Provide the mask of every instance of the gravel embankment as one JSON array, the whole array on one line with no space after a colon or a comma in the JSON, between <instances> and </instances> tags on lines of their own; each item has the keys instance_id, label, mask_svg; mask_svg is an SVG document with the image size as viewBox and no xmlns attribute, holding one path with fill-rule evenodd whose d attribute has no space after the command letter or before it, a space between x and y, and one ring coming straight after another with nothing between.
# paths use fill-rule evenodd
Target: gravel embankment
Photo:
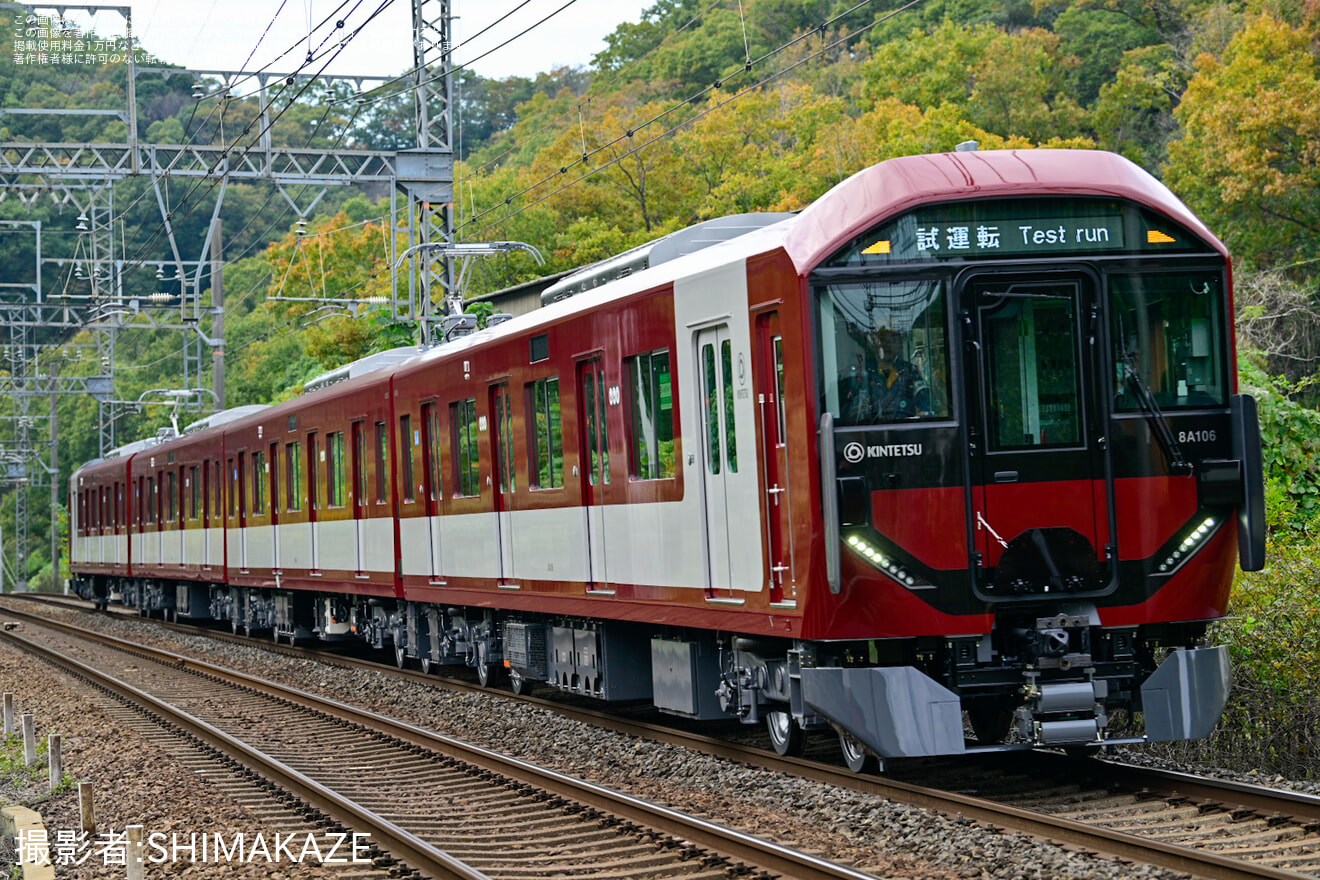
<instances>
[{"instance_id":1,"label":"gravel embankment","mask_svg":"<svg viewBox=\"0 0 1320 880\"><path fill-rule=\"evenodd\" d=\"M38 740L44 743L49 733L60 733L65 771L73 780L94 782L98 828L82 842L51 850L58 877L80 879L124 877L125 868L115 855L123 849L109 843L108 832L122 835L127 825L140 823L148 834L156 832L186 843L192 834L220 835L232 843L240 831L249 842L261 834L273 842L273 832L132 729L125 729L107 716L96 700L75 689L76 681L6 643L0 643L0 687L15 694L15 711L33 713ZM182 853L179 862L168 859L147 866L147 877L211 878L226 877L256 880L333 880L339 872L309 863L271 865L259 859L247 865L239 861L193 863ZM76 788L57 795L48 795L48 772L44 768L30 786L0 788L0 803L22 802L42 814L52 845L60 839L60 832L75 833L81 828ZM12 845L0 857L5 877L15 858ZM160 858L158 850L147 850L147 859ZM59 864L65 857L82 865Z\"/></svg>"},{"instance_id":2,"label":"gravel embankment","mask_svg":"<svg viewBox=\"0 0 1320 880\"><path fill-rule=\"evenodd\" d=\"M99 625L112 633L192 655L387 714L643 797L858 867L882 877L945 880L953 878L1002 878L1006 880L1117 880L1121 878L1173 878L1181 875L1151 867L1123 865L1069 852L1018 834L1001 834L868 795L754 769L742 765L570 721L548 711L480 694L462 694L395 679L385 674L348 670L241 646L155 630L136 620L98 618ZM185 812L155 814L176 816L176 824L195 828L207 817L220 815L219 807L199 808L201 797ZM98 745L92 750L103 761L128 752L128 744ZM152 767L150 758L137 759L136 745L125 763ZM194 782L193 791L210 795Z\"/></svg>"}]
</instances>

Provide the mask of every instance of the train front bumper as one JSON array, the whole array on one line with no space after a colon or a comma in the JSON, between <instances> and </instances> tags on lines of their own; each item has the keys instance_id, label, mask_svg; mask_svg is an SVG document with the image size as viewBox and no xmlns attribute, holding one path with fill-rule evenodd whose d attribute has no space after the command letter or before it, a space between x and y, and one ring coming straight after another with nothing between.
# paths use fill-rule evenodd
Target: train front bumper
<instances>
[{"instance_id":1,"label":"train front bumper","mask_svg":"<svg viewBox=\"0 0 1320 880\"><path fill-rule=\"evenodd\" d=\"M1090 723L1054 720L1043 714L1036 728L1035 742L998 746L969 746L964 737L961 698L914 667L821 667L800 669L803 702L850 734L881 758L920 757L1030 747L1034 745L1091 745L1195 739L1209 735L1217 722L1228 699L1231 673L1227 649L1223 646L1175 650L1139 687L1146 730L1145 737L1106 738L1102 712Z\"/></svg>"}]
</instances>

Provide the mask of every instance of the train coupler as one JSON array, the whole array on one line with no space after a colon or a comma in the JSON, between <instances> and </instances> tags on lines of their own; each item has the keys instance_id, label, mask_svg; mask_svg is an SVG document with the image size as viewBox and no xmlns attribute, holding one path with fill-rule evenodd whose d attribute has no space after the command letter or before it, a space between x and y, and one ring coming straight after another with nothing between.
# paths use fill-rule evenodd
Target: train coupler
<instances>
[{"instance_id":1,"label":"train coupler","mask_svg":"<svg viewBox=\"0 0 1320 880\"><path fill-rule=\"evenodd\" d=\"M1015 720L1018 732L1023 739L1038 745L1052 745L1102 742L1109 721L1104 707L1108 694L1108 681L1091 679L1082 681L1039 683L1039 672L1026 672L1028 682L1024 689L1027 700L1015 711Z\"/></svg>"}]
</instances>

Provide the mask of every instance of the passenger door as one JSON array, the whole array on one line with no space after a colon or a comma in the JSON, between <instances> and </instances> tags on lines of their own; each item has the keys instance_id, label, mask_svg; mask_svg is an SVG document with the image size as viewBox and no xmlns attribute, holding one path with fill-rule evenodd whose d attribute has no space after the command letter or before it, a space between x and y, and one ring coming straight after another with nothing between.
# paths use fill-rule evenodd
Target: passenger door
<instances>
[{"instance_id":1,"label":"passenger door","mask_svg":"<svg viewBox=\"0 0 1320 880\"><path fill-rule=\"evenodd\" d=\"M760 367L758 405L762 442L762 457L765 463L765 509L768 537L767 556L771 602L782 602L796 595L796 579L793 537L792 497L789 470L789 453L786 410L784 398L785 382L784 348L778 311L757 318L757 335Z\"/></svg>"},{"instance_id":2,"label":"passenger door","mask_svg":"<svg viewBox=\"0 0 1320 880\"><path fill-rule=\"evenodd\" d=\"M430 553L430 581L435 582L440 580L443 569L440 521L442 482L440 468L440 429L437 403L432 402L422 405L423 457L424 472L423 487Z\"/></svg>"},{"instance_id":3,"label":"passenger door","mask_svg":"<svg viewBox=\"0 0 1320 880\"><path fill-rule=\"evenodd\" d=\"M730 595L733 588L733 573L730 540L730 521L738 512L730 508L730 478L738 473L738 465L731 365L731 345L727 324L701 331L697 334L697 384L699 404L701 409L703 480L708 566L708 594L713 598L723 591Z\"/></svg>"},{"instance_id":4,"label":"passenger door","mask_svg":"<svg viewBox=\"0 0 1320 880\"><path fill-rule=\"evenodd\" d=\"M364 519L366 515L367 497L365 463L365 423L358 419L351 424L351 503L354 527L355 553L355 574L360 577L365 576L364 559Z\"/></svg>"},{"instance_id":5,"label":"passenger door","mask_svg":"<svg viewBox=\"0 0 1320 880\"><path fill-rule=\"evenodd\" d=\"M319 512L320 488L318 483L320 450L318 450L318 432L309 432L307 437L306 479L308 496L308 525L310 545L310 573L320 574L319 536Z\"/></svg>"},{"instance_id":6,"label":"passenger door","mask_svg":"<svg viewBox=\"0 0 1320 880\"><path fill-rule=\"evenodd\" d=\"M987 568L997 568L1016 538L1022 546L988 588L995 595L1047 592L1054 588L1084 591L1100 588L1100 564L1106 557L1108 502L1102 452L1096 441L1100 419L1095 388L1097 379L1086 336L1094 330L1095 284L1081 272L1035 276L974 275L964 283L960 294L970 322L964 329L971 333L968 382L974 508L977 547ZM1020 570L1029 556L1034 575Z\"/></svg>"},{"instance_id":7,"label":"passenger door","mask_svg":"<svg viewBox=\"0 0 1320 880\"><path fill-rule=\"evenodd\" d=\"M516 580L513 546L513 528L511 504L516 488L516 463L513 451L513 416L512 403L508 383L504 382L491 386L491 408L494 424L491 434L493 443L493 469L499 478L494 481L495 492L493 501L497 524L500 569L499 582L505 585Z\"/></svg>"},{"instance_id":8,"label":"passenger door","mask_svg":"<svg viewBox=\"0 0 1320 880\"><path fill-rule=\"evenodd\" d=\"M607 391L603 362L599 356L578 363L578 390L581 446L579 457L584 469L582 493L586 523L588 572L586 589L590 592L608 591L606 526L605 519L605 494L611 478L609 445L607 425Z\"/></svg>"}]
</instances>

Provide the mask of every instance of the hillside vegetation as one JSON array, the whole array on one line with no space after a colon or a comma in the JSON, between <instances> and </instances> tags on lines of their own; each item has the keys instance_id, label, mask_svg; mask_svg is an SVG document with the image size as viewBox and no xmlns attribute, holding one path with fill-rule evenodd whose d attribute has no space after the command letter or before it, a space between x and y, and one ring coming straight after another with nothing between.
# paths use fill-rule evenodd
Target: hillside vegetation
<instances>
[{"instance_id":1,"label":"hillside vegetation","mask_svg":"<svg viewBox=\"0 0 1320 880\"><path fill-rule=\"evenodd\" d=\"M892 156L947 150L972 139L984 148L1060 146L1116 150L1162 178L1234 252L1244 385L1260 396L1267 435L1273 561L1268 571L1242 580L1231 619L1216 634L1233 647L1241 679L1230 732L1253 761L1315 774L1313 751L1298 730L1319 720L1296 707L1320 705L1316 537L1320 514L1320 423L1314 379L1320 354L1320 0L935 0L852 4L831 0L657 0L637 22L618 26L590 67L492 81L461 70L455 92L461 115L455 215L459 240L517 240L533 244L548 258L543 267L522 254L485 260L474 271L469 294L480 294L596 260L701 220L733 212L798 209L853 172ZM228 403L234 405L286 399L319 371L411 339L412 327L391 323L387 311L364 306L362 318L328 317L303 305L266 301L269 296L380 296L388 287L389 212L383 193L330 193L302 231L281 199L265 190L235 184L225 197ZM313 88L282 109L272 135L280 144L393 149L410 146L411 95L401 91L358 104L344 88ZM194 101L185 78L141 78L139 131L150 142L231 142L252 127L258 111L252 99ZM58 67L18 69L0 46L0 103L7 107L116 108L123 106L123 66L67 72ZM178 384L183 362L177 333L121 333L116 370L120 398ZM0 140L122 140L124 124L108 117L4 117ZM126 253L163 254L155 203L140 180L116 187L116 204L129 206L123 235ZM82 461L95 453L95 408L88 399L62 402L62 461ZM205 234L212 195L202 192L177 219L179 239L195 252ZM48 203L31 210L12 199L0 203L0 219L41 218L55 229L71 229L73 219ZM123 418L120 437L127 440L167 420L161 409ZM0 236L0 265L23 265L32 258L12 236ZM64 373L95 373L95 364L71 345L57 367ZM73 255L76 235L51 240L47 253Z\"/></svg>"}]
</instances>

